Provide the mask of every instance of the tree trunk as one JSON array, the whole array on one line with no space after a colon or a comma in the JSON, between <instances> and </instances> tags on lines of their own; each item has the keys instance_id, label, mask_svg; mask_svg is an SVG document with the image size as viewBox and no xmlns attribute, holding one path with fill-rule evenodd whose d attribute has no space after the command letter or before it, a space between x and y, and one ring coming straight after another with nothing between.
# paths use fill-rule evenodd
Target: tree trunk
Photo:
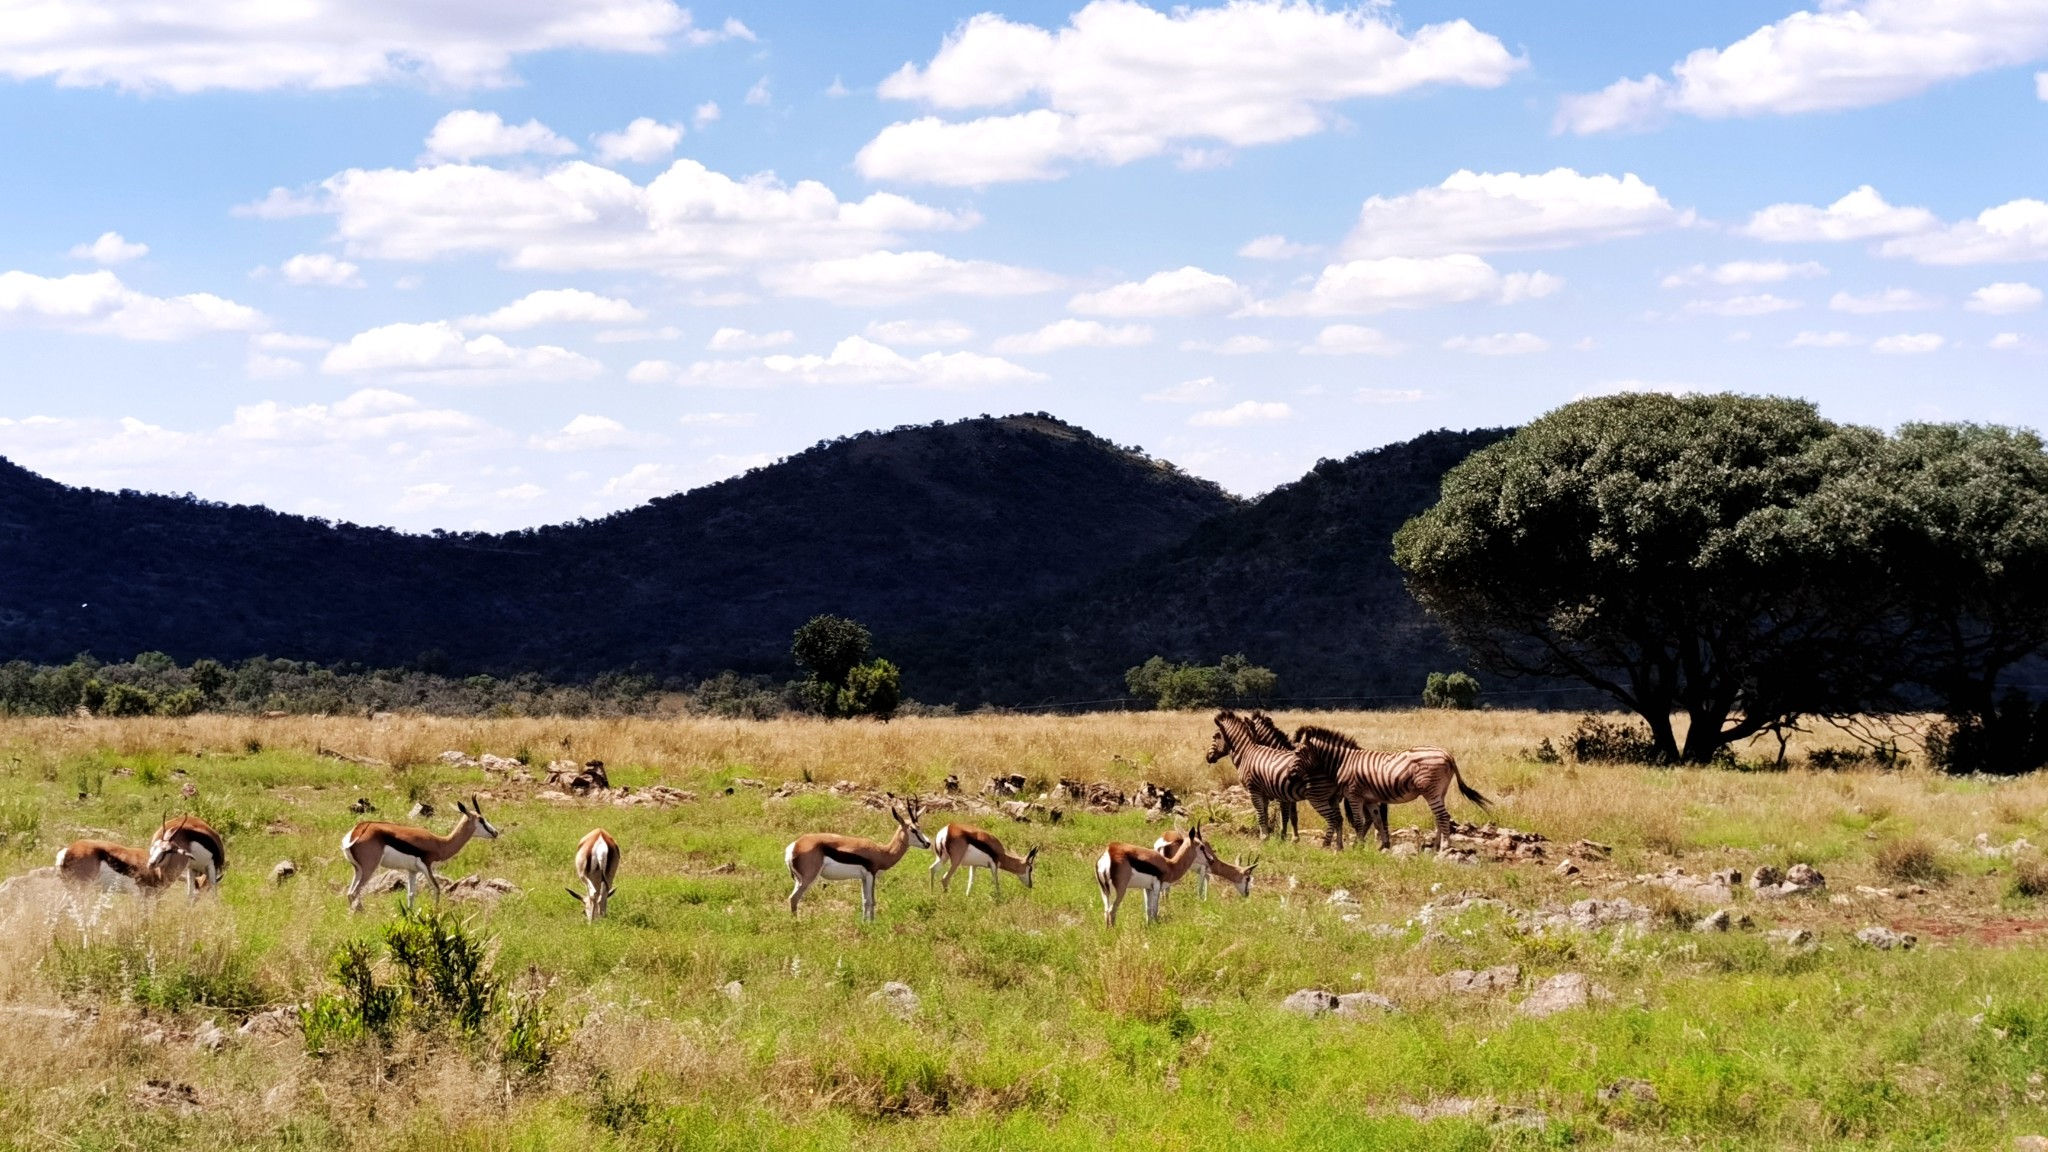
<instances>
[{"instance_id":1,"label":"tree trunk","mask_svg":"<svg viewBox=\"0 0 2048 1152\"><path fill-rule=\"evenodd\" d=\"M1659 761L1666 764L1679 762L1679 752L1669 710L1665 709L1647 710L1641 713L1649 725Z\"/></svg>"}]
</instances>

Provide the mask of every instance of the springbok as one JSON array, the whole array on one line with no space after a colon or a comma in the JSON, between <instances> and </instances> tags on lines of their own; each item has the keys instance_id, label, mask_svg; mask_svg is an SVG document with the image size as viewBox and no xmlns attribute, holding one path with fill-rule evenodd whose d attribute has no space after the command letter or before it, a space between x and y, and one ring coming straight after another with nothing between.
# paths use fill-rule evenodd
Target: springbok
<instances>
[{"instance_id":1,"label":"springbok","mask_svg":"<svg viewBox=\"0 0 2048 1152\"><path fill-rule=\"evenodd\" d=\"M1212 873L1226 883L1238 889L1241 896L1249 897L1252 873L1258 863L1256 856L1250 864L1232 865L1224 862L1214 851L1212 846L1205 845L1205 849L1194 864L1193 869L1197 874L1198 896L1205 900L1209 878ZM1186 839L1185 833L1172 829L1159 837L1153 846L1154 851L1170 855L1173 849Z\"/></svg>"},{"instance_id":2,"label":"springbok","mask_svg":"<svg viewBox=\"0 0 2048 1152\"><path fill-rule=\"evenodd\" d=\"M189 897L195 898L202 887L217 891L220 876L227 866L223 838L211 825L196 816L186 815L165 820L153 837L146 862L153 869L168 869L171 877L182 871L186 879Z\"/></svg>"},{"instance_id":3,"label":"springbok","mask_svg":"<svg viewBox=\"0 0 2048 1152\"><path fill-rule=\"evenodd\" d=\"M898 828L886 846L864 838L828 833L805 834L787 846L784 859L795 884L787 900L792 914L796 916L801 897L818 880L858 880L862 888L862 920L875 920L875 882L880 874L897 865L912 844L929 850L932 844L916 825L922 810L916 800L909 800L902 811L892 804L889 811Z\"/></svg>"},{"instance_id":4,"label":"springbok","mask_svg":"<svg viewBox=\"0 0 2048 1152\"><path fill-rule=\"evenodd\" d=\"M1157 851L1130 844L1110 843L1098 860L1096 872L1105 912L1106 925L1114 928L1116 913L1128 889L1135 886L1143 891L1147 922L1156 922L1159 917L1159 905L1162 894L1183 877L1208 850L1198 823L1189 829L1184 840L1172 855L1163 855Z\"/></svg>"},{"instance_id":5,"label":"springbok","mask_svg":"<svg viewBox=\"0 0 2048 1152\"><path fill-rule=\"evenodd\" d=\"M389 868L406 873L407 908L413 907L418 879L424 874L439 899L441 885L433 866L453 858L476 835L488 840L498 838L499 830L484 817L474 796L467 808L458 800L459 818L450 835L443 837L424 829L383 822L359 822L342 840L342 851L354 868L355 875L346 892L351 909L361 911L361 891L380 868Z\"/></svg>"},{"instance_id":6,"label":"springbok","mask_svg":"<svg viewBox=\"0 0 2048 1152\"><path fill-rule=\"evenodd\" d=\"M1252 721L1225 709L1213 717L1216 728L1206 759L1211 765L1227 756L1234 762L1242 784L1254 799L1261 838L1270 835L1269 804L1279 803L1282 840L1291 826L1299 839L1297 804L1305 798L1329 825L1323 837L1327 846L1334 835L1338 848L1342 847L1343 820L1334 773L1288 746L1264 744L1260 738L1263 731L1285 742L1286 737L1260 715Z\"/></svg>"},{"instance_id":7,"label":"springbok","mask_svg":"<svg viewBox=\"0 0 2048 1152\"><path fill-rule=\"evenodd\" d=\"M1022 858L1008 853L999 840L981 828L961 823L950 823L938 831L933 840L934 861L928 872L928 878L944 865L951 865L939 879L942 890L949 890L951 876L962 866L968 869L967 894L971 895L975 869L983 869L989 871L996 894L1000 894L1000 876L1005 870L1017 875L1027 889L1034 886L1036 846Z\"/></svg>"},{"instance_id":8,"label":"springbok","mask_svg":"<svg viewBox=\"0 0 2048 1152\"><path fill-rule=\"evenodd\" d=\"M1455 760L1447 750L1429 745L1395 753L1363 750L1354 740L1331 729L1310 726L1299 729L1295 735L1303 756L1334 771L1343 790L1345 808L1362 838L1369 823L1377 833L1381 851L1391 848L1388 806L1421 798L1427 803L1436 821L1436 851L1442 851L1452 831L1445 798L1453 783L1465 798L1487 809L1491 802L1464 782Z\"/></svg>"},{"instance_id":9,"label":"springbok","mask_svg":"<svg viewBox=\"0 0 2048 1152\"><path fill-rule=\"evenodd\" d=\"M615 890L615 879L621 859L621 852L615 839L601 827L589 832L580 842L574 857L575 871L589 890L581 896L572 889L565 890L582 904L588 921L594 923L605 915L609 898Z\"/></svg>"},{"instance_id":10,"label":"springbok","mask_svg":"<svg viewBox=\"0 0 2048 1152\"><path fill-rule=\"evenodd\" d=\"M148 852L105 841L77 840L61 849L54 860L61 879L74 884L95 884L110 889L135 892L159 890L175 878L169 870L152 863Z\"/></svg>"}]
</instances>

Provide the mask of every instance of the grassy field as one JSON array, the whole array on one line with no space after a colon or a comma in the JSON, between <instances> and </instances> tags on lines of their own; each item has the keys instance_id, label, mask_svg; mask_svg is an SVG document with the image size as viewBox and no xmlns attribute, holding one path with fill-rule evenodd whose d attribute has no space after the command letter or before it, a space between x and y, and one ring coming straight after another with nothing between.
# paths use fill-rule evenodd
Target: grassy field
<instances>
[{"instance_id":1,"label":"grassy field","mask_svg":"<svg viewBox=\"0 0 2048 1152\"><path fill-rule=\"evenodd\" d=\"M232 863L218 899L67 896L50 879L23 879L0 893L0 1019L11 1036L0 1086L0 1145L12 1148L654 1149L1003 1148L1999 1148L2048 1126L2048 1006L2032 850L1986 854L2022 838L2048 843L2048 781L1949 780L1920 771L1738 772L1537 763L1526 750L1571 728L1568 715L1485 712L1283 715L1351 730L1369 745L1447 744L1503 825L1547 836L1543 860L1473 862L1256 841L1239 814L1212 829L1225 856L1264 852L1252 898L1180 887L1155 927L1129 902L1115 931L1102 926L1092 862L1109 839L1149 843L1160 829L1135 808L1100 816L1067 801L1058 824L968 814L1017 849L1041 847L1037 889L927 889L928 853L914 852L879 884L879 922L857 924L858 886L819 885L792 921L782 846L805 830L887 835L870 788L938 798L950 773L973 795L993 775L1160 783L1196 803L1229 780L1205 762L1206 718L1175 714L917 719L892 723L387 719L0 720L0 856L10 877L31 873L76 835L142 842L167 811L197 811L227 832ZM504 837L471 845L444 873L508 879L518 890L493 901L448 901L490 947L509 1002L545 1006L554 1060L539 1072L508 1058L498 1018L474 1039L409 1026L311 1051L296 1024L243 1036L243 1020L332 991L330 957L347 941L379 941L399 898L347 912L339 840L365 797L389 820L428 799L444 832L456 799L476 792ZM615 786L673 785L697 798L666 807L538 798L538 787L435 762L444 752L605 761ZM1798 863L1820 868L1826 888L1774 901L1739 890L1730 905L1752 930L1690 931L1713 906L1636 876ZM576 839L602 824L626 850L611 918L593 928L563 891ZM1618 896L1650 908L1649 920L1582 930L1531 926L1531 915ZM1307 1018L1280 1007L1299 988L1381 993L1397 1010ZM1518 1007L1545 979L1583 973L1597 990L1589 1005L1538 1018ZM1452 992L1445 973L1518 964L1512 987ZM1877 924L1915 932L1913 950L1869 949L1853 933ZM1556 866L1582 837L1613 847L1567 879ZM891 980L915 991L909 1011L874 995ZM1766 936L1786 926L1812 930L1811 947ZM1396 827L1423 821L1420 805L1395 810Z\"/></svg>"}]
</instances>

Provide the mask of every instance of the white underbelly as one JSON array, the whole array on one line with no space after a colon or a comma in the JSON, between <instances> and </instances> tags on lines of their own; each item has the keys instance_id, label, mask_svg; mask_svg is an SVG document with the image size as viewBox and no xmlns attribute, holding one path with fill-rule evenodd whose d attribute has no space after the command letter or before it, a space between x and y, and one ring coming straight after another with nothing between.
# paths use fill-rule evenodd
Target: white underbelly
<instances>
[{"instance_id":1,"label":"white underbelly","mask_svg":"<svg viewBox=\"0 0 2048 1152\"><path fill-rule=\"evenodd\" d=\"M839 881L858 880L871 874L868 870L860 865L840 862L827 859L821 864L818 876L822 880Z\"/></svg>"},{"instance_id":2,"label":"white underbelly","mask_svg":"<svg viewBox=\"0 0 2048 1152\"><path fill-rule=\"evenodd\" d=\"M138 885L132 877L124 874L103 862L102 861L94 881L111 890L130 892L138 890Z\"/></svg>"},{"instance_id":3,"label":"white underbelly","mask_svg":"<svg viewBox=\"0 0 2048 1152\"><path fill-rule=\"evenodd\" d=\"M1127 888L1149 891L1162 887L1161 878L1134 868L1131 872L1131 877L1128 883Z\"/></svg>"},{"instance_id":4,"label":"white underbelly","mask_svg":"<svg viewBox=\"0 0 2048 1152\"><path fill-rule=\"evenodd\" d=\"M379 861L381 867L425 874L426 868L424 859L386 846Z\"/></svg>"},{"instance_id":5,"label":"white underbelly","mask_svg":"<svg viewBox=\"0 0 2048 1152\"><path fill-rule=\"evenodd\" d=\"M995 867L994 863L987 854L973 847L966 847L963 852L960 864L965 867L991 869Z\"/></svg>"}]
</instances>

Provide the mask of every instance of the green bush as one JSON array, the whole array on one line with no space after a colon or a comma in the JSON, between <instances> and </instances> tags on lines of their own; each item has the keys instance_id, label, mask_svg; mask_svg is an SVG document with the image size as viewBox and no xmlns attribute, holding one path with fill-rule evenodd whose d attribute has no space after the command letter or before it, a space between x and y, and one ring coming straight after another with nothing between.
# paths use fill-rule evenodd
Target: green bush
<instances>
[{"instance_id":1,"label":"green bush","mask_svg":"<svg viewBox=\"0 0 2048 1152\"><path fill-rule=\"evenodd\" d=\"M1587 715L1582 718L1577 727L1566 739L1566 749L1572 760L1583 763L1635 763L1652 764L1662 761L1656 742L1646 727L1628 721L1611 721L1595 715Z\"/></svg>"},{"instance_id":2,"label":"green bush","mask_svg":"<svg viewBox=\"0 0 2048 1152\"><path fill-rule=\"evenodd\" d=\"M1125 682L1130 694L1151 700L1159 710L1205 709L1228 703L1267 703L1277 687L1277 675L1267 668L1253 665L1241 653L1223 657L1216 665L1176 664L1156 655L1126 672Z\"/></svg>"},{"instance_id":3,"label":"green bush","mask_svg":"<svg viewBox=\"0 0 2048 1152\"><path fill-rule=\"evenodd\" d=\"M836 714L843 716L868 716L885 720L892 717L901 703L900 671L892 662L880 658L850 669L845 686L839 691Z\"/></svg>"},{"instance_id":4,"label":"green bush","mask_svg":"<svg viewBox=\"0 0 2048 1152\"><path fill-rule=\"evenodd\" d=\"M388 954L399 971L409 1014L424 1026L447 1020L466 1035L476 1035L497 1003L501 987L492 969L485 942L471 935L456 916L419 905L387 924L383 934Z\"/></svg>"},{"instance_id":5,"label":"green bush","mask_svg":"<svg viewBox=\"0 0 2048 1152\"><path fill-rule=\"evenodd\" d=\"M322 994L301 1009L300 1022L308 1051L318 1054L338 1044L368 1035L387 1036L400 1018L404 1006L401 990L381 983L376 976L372 947L365 942L349 941L338 947L330 963L330 976L339 987L339 992Z\"/></svg>"},{"instance_id":6,"label":"green bush","mask_svg":"<svg viewBox=\"0 0 2048 1152\"><path fill-rule=\"evenodd\" d=\"M1428 675L1423 694L1423 707L1437 709L1468 710L1476 707L1481 688L1477 679L1467 673L1460 671L1451 673L1432 672Z\"/></svg>"}]
</instances>

